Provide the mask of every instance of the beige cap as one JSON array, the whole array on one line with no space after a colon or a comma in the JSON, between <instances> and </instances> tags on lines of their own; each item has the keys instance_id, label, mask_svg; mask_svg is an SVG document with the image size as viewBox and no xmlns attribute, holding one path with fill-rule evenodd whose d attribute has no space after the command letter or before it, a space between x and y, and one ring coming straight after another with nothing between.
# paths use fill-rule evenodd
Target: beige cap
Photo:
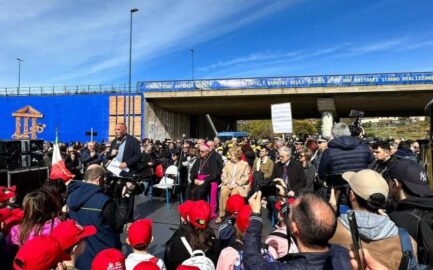
<instances>
[{"instance_id":1,"label":"beige cap","mask_svg":"<svg viewBox=\"0 0 433 270\"><path fill-rule=\"evenodd\" d=\"M347 181L350 187L357 195L365 200L369 200L369 199L372 194L379 193L383 195L387 198L389 191L389 187L387 183L383 177L378 173L372 170L368 169L364 169L355 173L351 171L343 173L342 178Z\"/></svg>"}]
</instances>

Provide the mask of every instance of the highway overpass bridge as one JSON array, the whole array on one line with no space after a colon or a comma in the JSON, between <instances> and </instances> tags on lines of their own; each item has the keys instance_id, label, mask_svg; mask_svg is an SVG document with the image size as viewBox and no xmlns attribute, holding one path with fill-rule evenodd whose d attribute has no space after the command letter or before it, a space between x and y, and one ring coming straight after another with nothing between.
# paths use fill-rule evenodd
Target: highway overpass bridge
<instances>
[{"instance_id":1,"label":"highway overpass bridge","mask_svg":"<svg viewBox=\"0 0 433 270\"><path fill-rule=\"evenodd\" d=\"M269 119L271 116L270 105L278 103L292 102L292 114L295 119L310 118L322 118L326 126L323 132L328 136L333 122L340 117L347 117L351 109L364 111L366 117L389 116L411 116L424 115L424 107L433 97L433 72L419 72L415 73L395 73L373 74L306 76L281 77L275 78L252 78L180 81L145 81L137 83L138 90L144 94L144 136L154 138L179 137L183 134L194 137L212 135L211 131L205 120L205 114L210 114L219 130L236 129L236 120L259 119Z\"/></svg>"}]
</instances>

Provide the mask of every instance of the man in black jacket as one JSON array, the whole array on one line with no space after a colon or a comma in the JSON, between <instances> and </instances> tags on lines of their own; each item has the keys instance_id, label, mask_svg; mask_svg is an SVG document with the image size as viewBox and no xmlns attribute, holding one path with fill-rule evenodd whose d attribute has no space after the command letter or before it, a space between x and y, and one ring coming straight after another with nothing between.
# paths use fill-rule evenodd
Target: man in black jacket
<instances>
[{"instance_id":1,"label":"man in black jacket","mask_svg":"<svg viewBox=\"0 0 433 270\"><path fill-rule=\"evenodd\" d=\"M135 171L138 163L141 158L141 154L140 145L139 141L134 137L127 134L127 126L123 123L118 123L115 128L115 134L116 138L112 142L108 153L107 154L107 160L117 159L120 163L119 168L122 169L128 169L132 171Z\"/></svg>"},{"instance_id":2,"label":"man in black jacket","mask_svg":"<svg viewBox=\"0 0 433 270\"><path fill-rule=\"evenodd\" d=\"M86 170L89 165L96 164L101 164L103 160L103 158L97 153L95 148L96 144L95 142L88 142L87 145L87 147L81 151L80 159L84 166L84 171Z\"/></svg>"},{"instance_id":3,"label":"man in black jacket","mask_svg":"<svg viewBox=\"0 0 433 270\"><path fill-rule=\"evenodd\" d=\"M327 149L322 154L318 170L319 178L324 181L328 175L340 175L347 171L352 171L356 172L362 169L366 169L373 160L373 156L369 149L368 145L356 138L351 136L351 133L348 126L343 123L338 123L333 126L332 131L333 139L329 141Z\"/></svg>"},{"instance_id":4,"label":"man in black jacket","mask_svg":"<svg viewBox=\"0 0 433 270\"><path fill-rule=\"evenodd\" d=\"M81 226L94 225L97 229L97 233L90 237L86 238L86 246L83 254L78 257L76 266L80 269L86 270L90 268L92 261L96 254L102 250L109 248L116 248L121 250L120 234L121 234L126 220L127 212L126 200L120 199L120 204L116 204L110 197L104 194L102 187L104 183L105 170L99 165L94 164L89 166L84 175L84 181L71 181L68 186L68 192L67 205L69 209L69 214L72 219L78 222Z\"/></svg>"},{"instance_id":5,"label":"man in black jacket","mask_svg":"<svg viewBox=\"0 0 433 270\"><path fill-rule=\"evenodd\" d=\"M297 196L301 193L304 188L306 184L306 176L302 164L298 161L292 158L291 151L288 147L283 147L278 150L279 158L279 162L276 163L274 167L272 179L282 179L288 189L288 196L293 197ZM270 196L266 199L268 200L267 207L270 213L274 215L275 220L277 220L277 214L278 212L275 208L275 204L279 198L276 196Z\"/></svg>"},{"instance_id":6,"label":"man in black jacket","mask_svg":"<svg viewBox=\"0 0 433 270\"><path fill-rule=\"evenodd\" d=\"M424 241L432 241L431 238L433 222L433 192L428 185L427 173L414 161L406 159L401 159L392 164L388 171L389 174L388 183L390 189L389 196L397 202L395 211L390 214L390 218L395 222L397 226L405 228L408 232L416 241L418 245L418 262L424 264L433 264L433 250L426 250ZM421 222L429 227L430 231L430 237L422 231Z\"/></svg>"},{"instance_id":7,"label":"man in black jacket","mask_svg":"<svg viewBox=\"0 0 433 270\"><path fill-rule=\"evenodd\" d=\"M115 127L115 135L116 137L111 144L109 152L107 154L107 160L111 160L115 159L120 163L118 167L129 174L136 172L137 166L141 158L141 154L140 143L136 138L127 134L127 126L123 123L118 123ZM134 196L131 196L128 201L128 220L133 221L134 200ZM126 183L128 187L131 186L130 183Z\"/></svg>"},{"instance_id":8,"label":"man in black jacket","mask_svg":"<svg viewBox=\"0 0 433 270\"><path fill-rule=\"evenodd\" d=\"M375 160L367 167L377 172L382 175L386 180L387 177L387 172L389 168L396 159L395 157L391 156L390 151L391 153L389 142L380 141L375 143L371 146L374 152L373 153Z\"/></svg>"},{"instance_id":9,"label":"man in black jacket","mask_svg":"<svg viewBox=\"0 0 433 270\"><path fill-rule=\"evenodd\" d=\"M261 253L261 234L263 222L260 216L261 208L261 193L260 191L252 196L249 201L253 213L250 219L250 223L244 238L243 263L246 269L256 270L269 269L338 269L340 270L351 269L349 254L345 248L337 245L328 244L329 239L332 237L336 230L337 218L335 212L329 204L321 198L314 194L310 193L306 193L297 198L292 205L287 226L289 226L292 234L296 241L299 253L287 255L285 263L277 262L268 262L263 259Z\"/></svg>"}]
</instances>

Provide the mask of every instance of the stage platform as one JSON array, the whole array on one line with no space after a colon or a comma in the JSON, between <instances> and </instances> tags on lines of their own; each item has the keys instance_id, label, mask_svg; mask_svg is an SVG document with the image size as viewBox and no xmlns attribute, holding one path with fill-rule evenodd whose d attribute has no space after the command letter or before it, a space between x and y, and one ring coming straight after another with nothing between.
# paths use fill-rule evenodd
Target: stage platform
<instances>
[{"instance_id":1,"label":"stage platform","mask_svg":"<svg viewBox=\"0 0 433 270\"><path fill-rule=\"evenodd\" d=\"M154 255L161 258L164 256L165 244L179 226L180 222L180 218L177 209L179 202L178 200L173 200L170 205L170 210L167 209L166 202L164 197L154 197L151 201L149 196L138 195L135 199L134 219L148 218L153 220L153 231L154 241L149 248L149 252ZM262 215L264 218L264 225L263 236L267 235L273 231L271 221L267 219L267 210L262 208ZM129 253L125 242L126 234L126 230L122 235L123 250L126 254ZM214 230L216 235L218 236L218 225L212 220L209 226Z\"/></svg>"}]
</instances>

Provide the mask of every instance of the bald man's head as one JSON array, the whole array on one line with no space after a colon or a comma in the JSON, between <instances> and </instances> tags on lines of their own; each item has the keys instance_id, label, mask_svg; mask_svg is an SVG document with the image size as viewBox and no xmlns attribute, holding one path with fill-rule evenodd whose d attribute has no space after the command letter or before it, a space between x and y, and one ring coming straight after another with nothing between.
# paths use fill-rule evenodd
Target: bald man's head
<instances>
[{"instance_id":1,"label":"bald man's head","mask_svg":"<svg viewBox=\"0 0 433 270\"><path fill-rule=\"evenodd\" d=\"M336 229L337 221L336 215L331 205L320 197L312 193L304 193L301 197L297 198L292 206L290 215L292 222L296 223L298 231L296 236L302 241L304 245L311 248L318 247L325 247L334 234Z\"/></svg>"}]
</instances>

